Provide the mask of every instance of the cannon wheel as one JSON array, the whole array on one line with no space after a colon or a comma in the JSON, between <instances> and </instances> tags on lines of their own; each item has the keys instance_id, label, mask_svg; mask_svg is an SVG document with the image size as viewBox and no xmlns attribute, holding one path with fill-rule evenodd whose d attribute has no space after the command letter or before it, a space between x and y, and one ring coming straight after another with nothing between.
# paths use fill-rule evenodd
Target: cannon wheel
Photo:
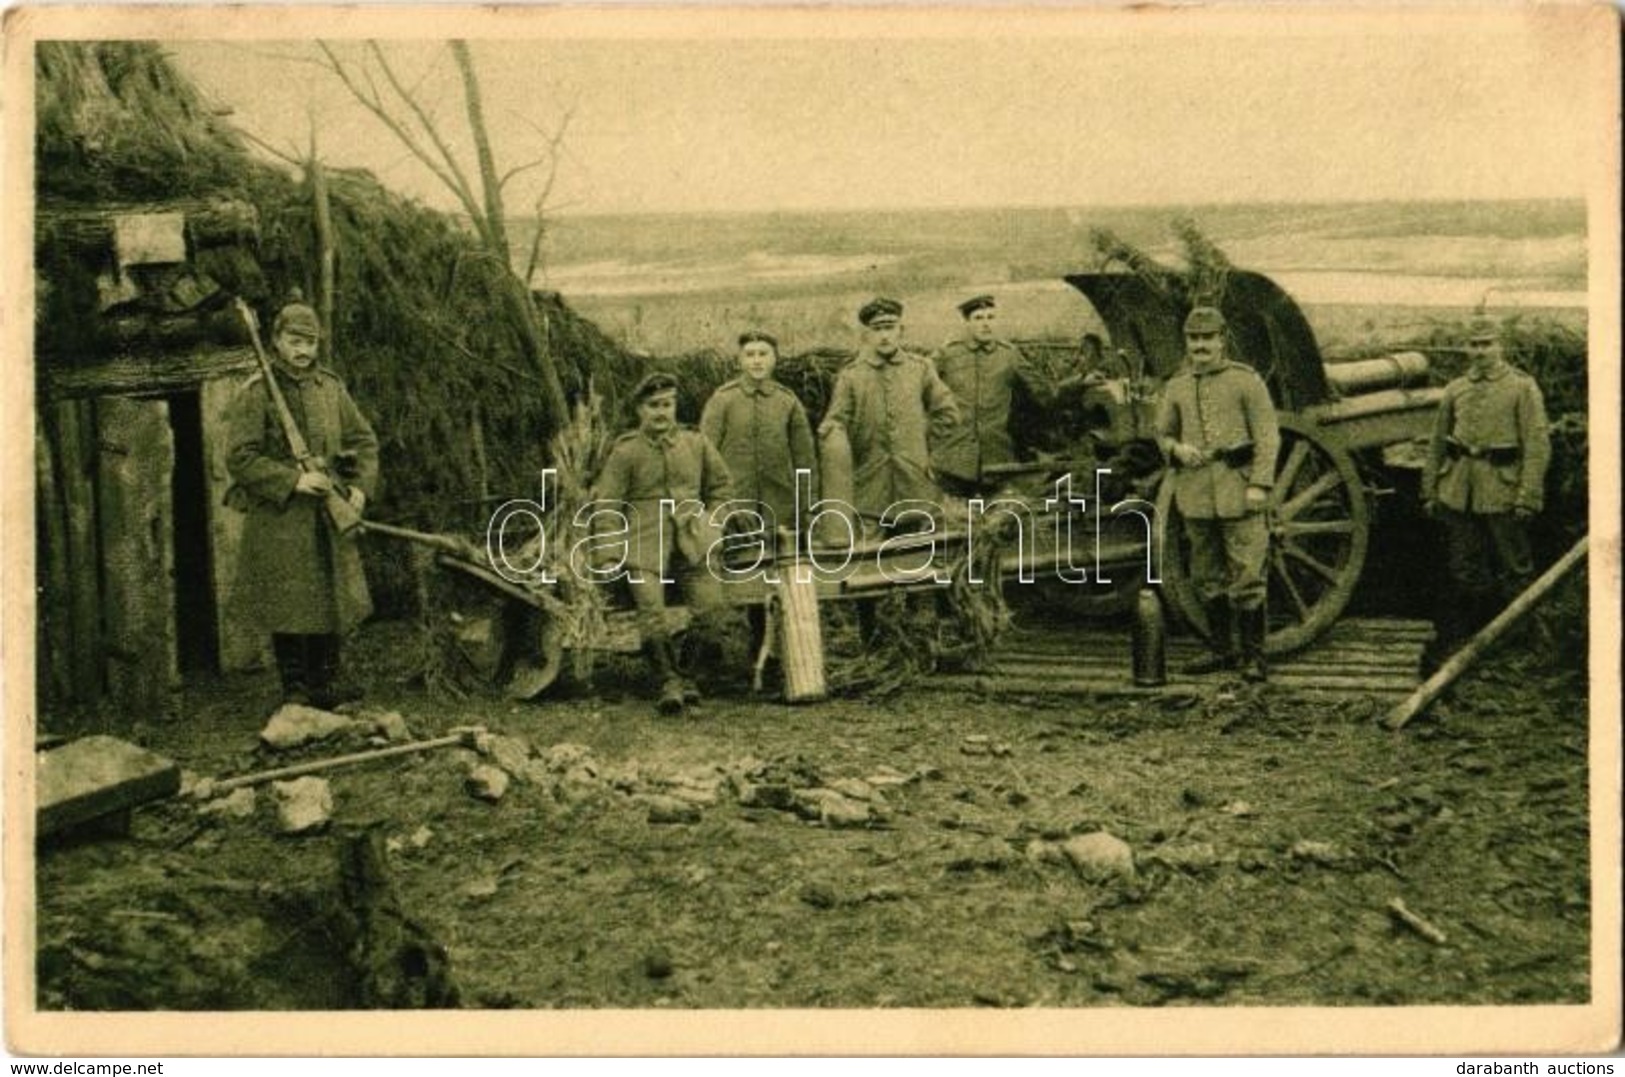
<instances>
[{"instance_id":1,"label":"cannon wheel","mask_svg":"<svg viewBox=\"0 0 1625 1077\"><path fill-rule=\"evenodd\" d=\"M1329 443L1321 429L1291 416L1282 416L1276 483L1269 500L1268 602L1270 630L1266 640L1267 654L1288 653L1307 645L1333 624L1347 606L1364 567L1371 527L1369 503L1355 463L1346 451ZM1165 529L1164 589L1176 610L1203 635L1207 633L1206 618L1187 571L1188 549L1167 482L1158 491L1158 517Z\"/></svg>"}]
</instances>

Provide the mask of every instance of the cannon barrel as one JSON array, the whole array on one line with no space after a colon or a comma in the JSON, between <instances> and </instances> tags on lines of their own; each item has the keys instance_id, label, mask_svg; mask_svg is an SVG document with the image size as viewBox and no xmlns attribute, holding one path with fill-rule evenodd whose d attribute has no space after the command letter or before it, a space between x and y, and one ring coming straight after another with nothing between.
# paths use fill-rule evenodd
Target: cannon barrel
<instances>
[{"instance_id":1,"label":"cannon barrel","mask_svg":"<svg viewBox=\"0 0 1625 1077\"><path fill-rule=\"evenodd\" d=\"M1325 374L1328 382L1341 397L1387 389L1425 384L1429 373L1429 364L1426 356L1418 352L1403 352L1376 358L1325 365Z\"/></svg>"}]
</instances>

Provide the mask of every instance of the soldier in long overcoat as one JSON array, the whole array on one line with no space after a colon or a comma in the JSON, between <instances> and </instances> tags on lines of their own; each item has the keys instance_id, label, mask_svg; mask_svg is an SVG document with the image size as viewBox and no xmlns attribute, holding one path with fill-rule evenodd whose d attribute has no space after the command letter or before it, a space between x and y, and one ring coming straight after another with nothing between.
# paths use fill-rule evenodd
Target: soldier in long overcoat
<instances>
[{"instance_id":1,"label":"soldier in long overcoat","mask_svg":"<svg viewBox=\"0 0 1625 1077\"><path fill-rule=\"evenodd\" d=\"M778 357L778 340L763 330L748 330L738 336L740 375L719 387L703 407L699 431L720 451L732 478L733 504L760 514L765 533L761 541L768 555L777 552L776 537L779 529L797 530L795 485L798 470L808 473L809 506L818 499L816 449L810 421L798 397L772 376ZM747 608L753 655L763 646L766 633L766 607L753 604Z\"/></svg>"},{"instance_id":2,"label":"soldier in long overcoat","mask_svg":"<svg viewBox=\"0 0 1625 1077\"><path fill-rule=\"evenodd\" d=\"M372 611L371 601L356 541L337 534L324 512L324 500L336 482L357 512L377 490L379 446L373 430L336 373L317 362L321 328L314 310L299 302L282 307L273 324L271 367L293 419L313 455L328 466L302 467L296 459L261 372L254 374L240 389L225 414L226 462L232 483L226 501L246 513L232 601L235 613L270 633L285 700L330 707L356 697L360 692L339 675L342 638ZM339 460L344 462L343 479L334 478Z\"/></svg>"},{"instance_id":3,"label":"soldier in long overcoat","mask_svg":"<svg viewBox=\"0 0 1625 1077\"><path fill-rule=\"evenodd\" d=\"M878 298L861 307L858 318L864 332L864 344L855 358L839 372L819 434L826 438L836 431L843 432L850 446L854 503L861 514L876 520L889 508L907 500L937 506L942 495L932 470L928 443L948 436L958 424L959 411L953 395L930 361L901 349L903 304L888 298Z\"/></svg>"},{"instance_id":4,"label":"soldier in long overcoat","mask_svg":"<svg viewBox=\"0 0 1625 1077\"><path fill-rule=\"evenodd\" d=\"M1205 673L1240 668L1246 680L1265 680L1267 673L1263 656L1268 538L1265 510L1274 480L1280 438L1277 417L1265 383L1251 367L1225 359L1224 318L1215 307L1197 307L1190 312L1183 327L1189 364L1165 384L1156 422L1159 440L1172 465L1165 481L1172 483L1173 501L1182 518L1190 549L1190 573L1209 621L1211 654L1189 665L1186 672ZM1241 647L1238 657L1231 627L1238 629Z\"/></svg>"}]
</instances>

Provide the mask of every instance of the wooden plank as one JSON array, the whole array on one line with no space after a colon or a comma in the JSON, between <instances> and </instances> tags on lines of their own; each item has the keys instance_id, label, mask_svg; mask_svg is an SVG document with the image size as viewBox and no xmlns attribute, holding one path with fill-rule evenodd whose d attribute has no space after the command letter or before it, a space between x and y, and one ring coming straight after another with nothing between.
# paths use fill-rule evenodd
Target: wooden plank
<instances>
[{"instance_id":1,"label":"wooden plank","mask_svg":"<svg viewBox=\"0 0 1625 1077\"><path fill-rule=\"evenodd\" d=\"M180 789L180 768L175 762L117 738L101 735L80 739L58 748L36 753L37 807L37 833L44 837L72 826L175 794Z\"/></svg>"},{"instance_id":2,"label":"wooden plank","mask_svg":"<svg viewBox=\"0 0 1625 1077\"><path fill-rule=\"evenodd\" d=\"M933 686L960 691L968 691L986 695L1013 695L1186 698L1205 694L1208 689L1194 682L1184 683L1171 682L1163 687L1149 688L1134 685L1126 672L1121 678L1055 678L1051 679L1007 678L996 676L958 674L939 677L933 680Z\"/></svg>"},{"instance_id":3,"label":"wooden plank","mask_svg":"<svg viewBox=\"0 0 1625 1077\"><path fill-rule=\"evenodd\" d=\"M72 605L68 566L66 509L62 501L56 477L58 463L43 415L35 427L36 507L37 557L36 576L39 594L35 612L38 680L37 690L44 701L67 702L73 697L71 617Z\"/></svg>"},{"instance_id":4,"label":"wooden plank","mask_svg":"<svg viewBox=\"0 0 1625 1077\"><path fill-rule=\"evenodd\" d=\"M254 627L230 616L230 600L237 572L245 515L225 505L225 494L230 485L227 458L225 412L241 387L241 379L221 376L201 383L199 394L207 490L211 569L219 660L223 673L265 668L269 663L269 639Z\"/></svg>"},{"instance_id":5,"label":"wooden plank","mask_svg":"<svg viewBox=\"0 0 1625 1077\"><path fill-rule=\"evenodd\" d=\"M175 450L165 402L113 397L98 401L98 516L103 584L102 615L108 690L125 709L146 718L169 715L173 706L172 692L178 682L176 634L174 618L172 476Z\"/></svg>"},{"instance_id":6,"label":"wooden plank","mask_svg":"<svg viewBox=\"0 0 1625 1077\"><path fill-rule=\"evenodd\" d=\"M73 700L87 704L101 698L105 683L102 653L101 596L95 480L96 461L94 405L87 400L57 404L52 408L57 439L58 484L66 518L66 569L68 574Z\"/></svg>"}]
</instances>

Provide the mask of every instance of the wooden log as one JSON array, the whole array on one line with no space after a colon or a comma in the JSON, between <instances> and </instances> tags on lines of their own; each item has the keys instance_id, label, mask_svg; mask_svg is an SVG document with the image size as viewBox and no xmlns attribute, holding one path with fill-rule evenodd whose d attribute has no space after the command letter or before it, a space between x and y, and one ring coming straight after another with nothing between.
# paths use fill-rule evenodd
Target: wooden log
<instances>
[{"instance_id":1,"label":"wooden log","mask_svg":"<svg viewBox=\"0 0 1625 1077\"><path fill-rule=\"evenodd\" d=\"M166 403L113 397L100 401L97 408L98 446L97 506L103 587L101 614L105 632L103 647L109 690L127 712L149 718L169 715L173 706L171 693L178 683L175 611L172 486L174 447Z\"/></svg>"},{"instance_id":2,"label":"wooden log","mask_svg":"<svg viewBox=\"0 0 1625 1077\"><path fill-rule=\"evenodd\" d=\"M1425 682L1383 719L1384 726L1391 730L1400 729L1429 705L1504 633L1540 603L1569 571L1586 556L1589 536L1582 536L1567 553L1549 568L1448 660Z\"/></svg>"},{"instance_id":3,"label":"wooden log","mask_svg":"<svg viewBox=\"0 0 1625 1077\"><path fill-rule=\"evenodd\" d=\"M180 788L180 768L175 762L112 736L96 735L36 754L37 810L37 834L44 836L174 794Z\"/></svg>"},{"instance_id":4,"label":"wooden log","mask_svg":"<svg viewBox=\"0 0 1625 1077\"><path fill-rule=\"evenodd\" d=\"M185 215L187 237L193 247L256 242L259 236L258 210L246 201L222 200L177 200L172 202L99 205L95 209L43 207L36 213L36 248L55 243L81 254L111 254L115 220L118 216L180 212Z\"/></svg>"}]
</instances>

